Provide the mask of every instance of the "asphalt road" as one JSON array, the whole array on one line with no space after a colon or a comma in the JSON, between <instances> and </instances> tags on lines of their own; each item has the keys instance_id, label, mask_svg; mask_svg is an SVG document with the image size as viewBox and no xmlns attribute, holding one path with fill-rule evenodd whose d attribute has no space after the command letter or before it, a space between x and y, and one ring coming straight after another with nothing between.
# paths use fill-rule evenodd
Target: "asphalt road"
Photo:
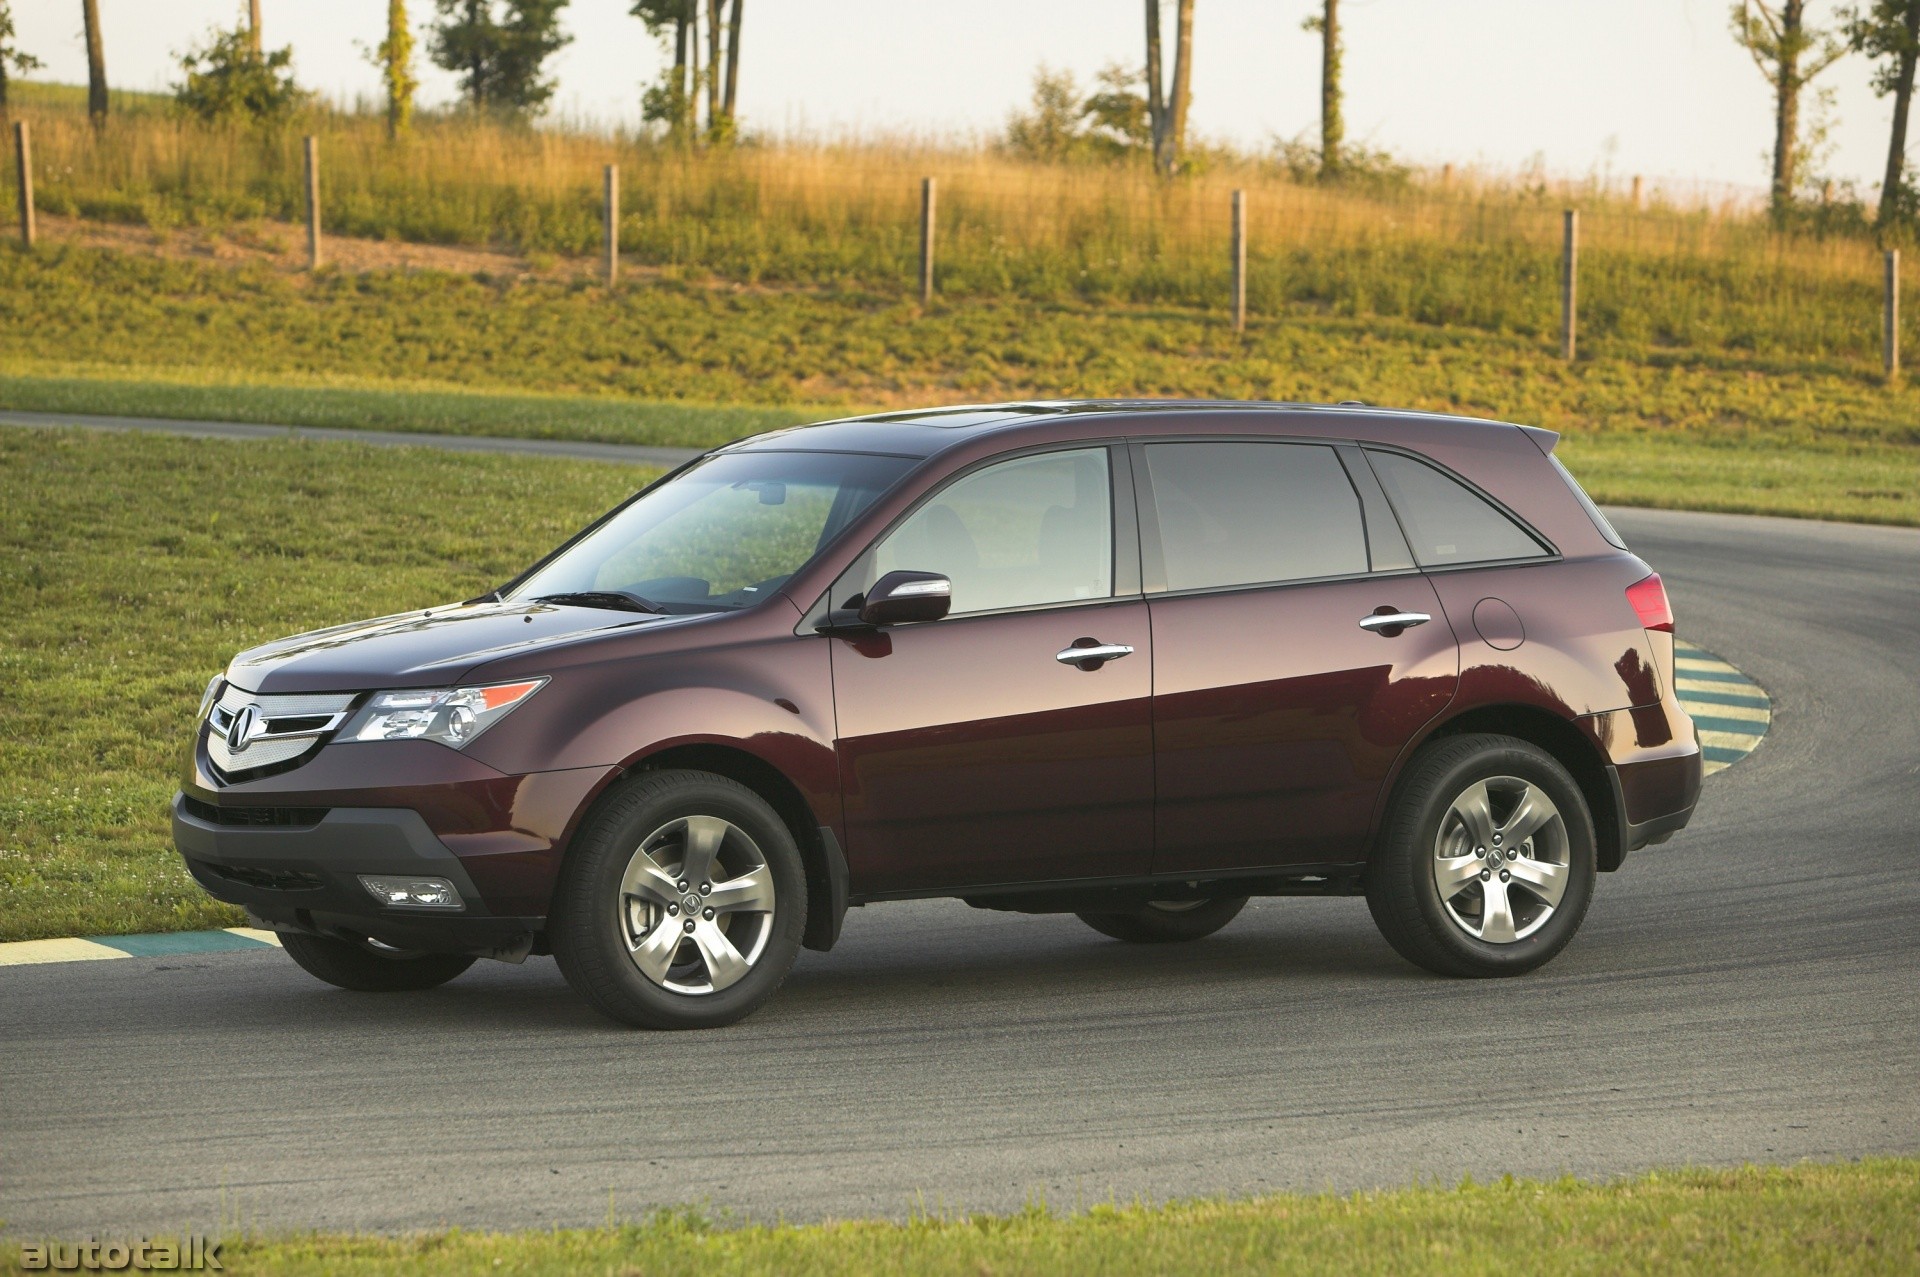
<instances>
[{"instance_id":1,"label":"asphalt road","mask_svg":"<svg viewBox=\"0 0 1920 1277\"><path fill-rule=\"evenodd\" d=\"M1358 900L1258 902L1218 937L1173 950L1105 941L1073 920L978 913L956 903L894 904L855 912L835 952L805 955L779 999L741 1026L705 1034L641 1034L609 1028L569 994L550 960L484 965L433 994L369 997L324 988L275 952L0 970L0 1215L18 1236L241 1226L377 1229L588 1224L681 1201L787 1219L1018 1207L1037 1195L1062 1208L1096 1201L1522 1174L1600 1176L1657 1166L1920 1150L1920 532L1639 511L1618 519L1634 546L1667 574L1684 633L1752 673L1775 697L1775 725L1755 755L1709 781L1694 828L1604 878L1581 937L1548 969L1519 981L1456 983L1418 973L1390 953Z\"/></svg>"}]
</instances>

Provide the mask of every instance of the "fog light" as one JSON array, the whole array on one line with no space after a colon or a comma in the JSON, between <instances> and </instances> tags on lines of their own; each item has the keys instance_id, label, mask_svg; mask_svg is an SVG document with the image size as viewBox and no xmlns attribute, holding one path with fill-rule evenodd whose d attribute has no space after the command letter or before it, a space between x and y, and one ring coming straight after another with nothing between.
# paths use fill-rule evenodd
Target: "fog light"
<instances>
[{"instance_id":1,"label":"fog light","mask_svg":"<svg viewBox=\"0 0 1920 1277\"><path fill-rule=\"evenodd\" d=\"M381 903L389 907L458 910L465 906L458 890L446 879L360 875L358 880Z\"/></svg>"}]
</instances>

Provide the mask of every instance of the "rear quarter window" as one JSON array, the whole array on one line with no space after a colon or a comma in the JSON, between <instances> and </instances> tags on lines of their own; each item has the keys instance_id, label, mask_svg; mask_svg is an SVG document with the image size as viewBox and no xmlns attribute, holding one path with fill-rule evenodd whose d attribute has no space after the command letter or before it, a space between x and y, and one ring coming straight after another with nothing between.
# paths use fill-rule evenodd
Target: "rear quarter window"
<instances>
[{"instance_id":1,"label":"rear quarter window","mask_svg":"<svg viewBox=\"0 0 1920 1277\"><path fill-rule=\"evenodd\" d=\"M1506 514L1470 488L1431 464L1400 454L1367 449L1370 462L1401 523L1417 563L1424 568L1547 557L1551 552Z\"/></svg>"}]
</instances>

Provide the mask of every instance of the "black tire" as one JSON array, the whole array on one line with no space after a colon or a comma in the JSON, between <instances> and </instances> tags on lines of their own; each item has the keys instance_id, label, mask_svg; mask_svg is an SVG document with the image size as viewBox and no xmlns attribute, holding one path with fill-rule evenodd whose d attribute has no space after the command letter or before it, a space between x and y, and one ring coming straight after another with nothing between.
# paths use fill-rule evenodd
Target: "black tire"
<instances>
[{"instance_id":1,"label":"black tire","mask_svg":"<svg viewBox=\"0 0 1920 1277\"><path fill-rule=\"evenodd\" d=\"M798 954L807 916L807 887L802 857L789 828L765 800L742 784L704 771L672 770L642 773L615 789L589 818L567 856L556 891L548 932L553 953L569 985L600 1012L626 1025L657 1029L711 1028L733 1023L756 1009L779 988ZM729 985L695 992L669 987L691 961L717 986L712 970L695 956L670 967L666 982L657 982L639 967L627 931L632 924L634 897L622 898L621 883L637 851L663 831L689 819L719 819L734 827L723 846L757 853L772 879L772 910L725 916L714 925L747 919L756 952L745 974ZM663 913L653 914L648 936L669 925L678 929L687 915L676 914L670 922Z\"/></svg>"},{"instance_id":2,"label":"black tire","mask_svg":"<svg viewBox=\"0 0 1920 1277\"><path fill-rule=\"evenodd\" d=\"M278 933L283 950L304 970L321 980L341 988L361 992L388 992L419 991L438 987L463 973L476 961L474 957L454 954L397 952L389 954L347 940L290 932Z\"/></svg>"},{"instance_id":3,"label":"black tire","mask_svg":"<svg viewBox=\"0 0 1920 1277\"><path fill-rule=\"evenodd\" d=\"M1478 734L1443 738L1427 746L1411 761L1393 796L1367 875L1365 896L1382 935L1407 960L1437 974L1459 977L1513 976L1537 969L1561 951L1573 938L1591 901L1596 872L1595 837L1590 811L1576 782L1557 760L1533 744L1505 736ZM1538 787L1557 810L1558 835L1551 821L1518 845L1476 847L1466 819L1455 814L1455 802L1468 803L1475 786L1482 783L1492 805L1491 831L1520 829L1525 823L1515 819L1530 787ZM1527 877L1552 870L1563 878L1558 900L1548 904L1549 887L1528 886ZM1451 863L1471 877L1455 884L1446 899L1437 879ZM1474 928L1502 934L1497 943L1477 935ZM1501 816L1502 802L1511 803L1511 816Z\"/></svg>"},{"instance_id":4,"label":"black tire","mask_svg":"<svg viewBox=\"0 0 1920 1277\"><path fill-rule=\"evenodd\" d=\"M1194 901L1149 902L1122 912L1082 912L1075 915L1093 929L1114 939L1132 943L1166 943L1196 940L1212 934L1231 922L1247 903L1247 895L1233 895Z\"/></svg>"}]
</instances>

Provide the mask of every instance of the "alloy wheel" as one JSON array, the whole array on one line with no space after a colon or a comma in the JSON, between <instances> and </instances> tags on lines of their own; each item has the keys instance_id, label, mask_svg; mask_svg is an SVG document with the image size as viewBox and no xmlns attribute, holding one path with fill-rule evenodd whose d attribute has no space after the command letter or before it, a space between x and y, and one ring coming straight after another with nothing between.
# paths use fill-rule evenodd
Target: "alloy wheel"
<instances>
[{"instance_id":1,"label":"alloy wheel","mask_svg":"<svg viewBox=\"0 0 1920 1277\"><path fill-rule=\"evenodd\" d=\"M1441 902L1451 921L1470 937L1492 944L1512 944L1534 935L1551 918L1566 893L1571 874L1568 832L1560 811L1542 787L1516 777L1501 776L1475 782L1456 797L1442 817L1434 844L1431 874Z\"/></svg>"},{"instance_id":2,"label":"alloy wheel","mask_svg":"<svg viewBox=\"0 0 1920 1277\"><path fill-rule=\"evenodd\" d=\"M676 993L700 995L723 991L746 976L763 954L772 935L776 903L773 873L764 854L745 830L718 816L694 815L675 819L658 828L637 846L623 874L618 899L620 931L633 964L652 983Z\"/></svg>"}]
</instances>

